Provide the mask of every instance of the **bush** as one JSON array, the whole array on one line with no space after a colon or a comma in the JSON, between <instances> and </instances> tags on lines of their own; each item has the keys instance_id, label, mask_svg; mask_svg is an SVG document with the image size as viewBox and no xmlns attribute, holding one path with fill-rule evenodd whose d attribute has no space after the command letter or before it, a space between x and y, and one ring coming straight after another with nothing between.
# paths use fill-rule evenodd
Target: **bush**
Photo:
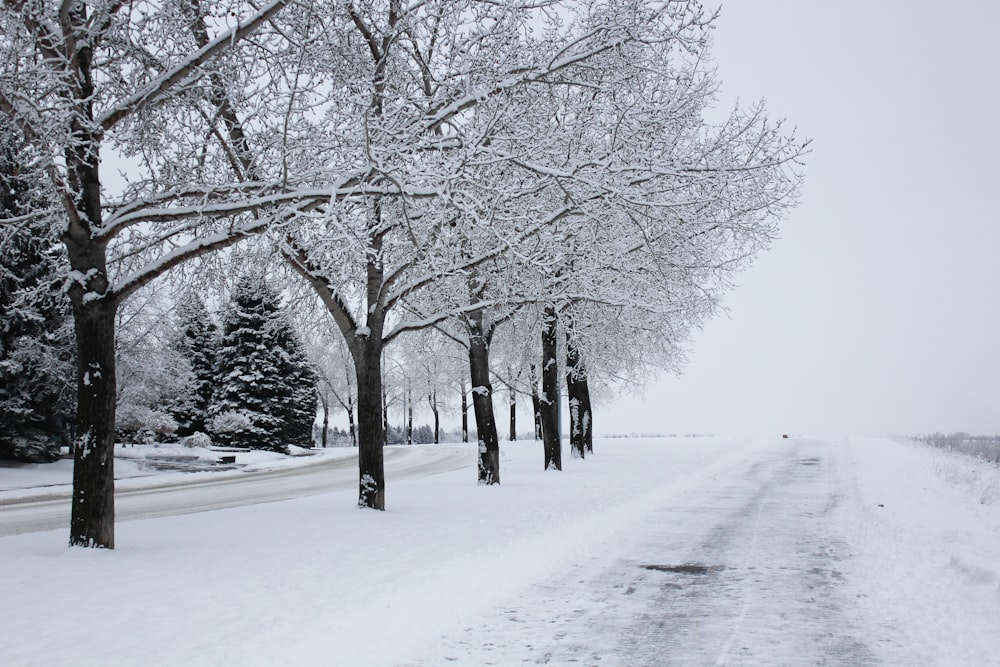
<instances>
[{"instance_id":1,"label":"bush","mask_svg":"<svg viewBox=\"0 0 1000 667\"><path fill-rule=\"evenodd\" d=\"M116 432L120 440L153 440L160 439L173 433L177 428L177 424L173 417L165 412L141 405L125 404L116 409ZM142 434L141 438L137 437Z\"/></svg>"},{"instance_id":2,"label":"bush","mask_svg":"<svg viewBox=\"0 0 1000 667\"><path fill-rule=\"evenodd\" d=\"M237 433L245 431L249 431L253 429L253 424L249 415L241 411L227 411L219 414L209 420L207 425L210 431L217 434L222 434Z\"/></svg>"},{"instance_id":3,"label":"bush","mask_svg":"<svg viewBox=\"0 0 1000 667\"><path fill-rule=\"evenodd\" d=\"M991 463L1000 465L1000 436L973 436L966 433L959 432L950 434L936 433L924 436L917 437L916 440L930 446L975 457Z\"/></svg>"},{"instance_id":4,"label":"bush","mask_svg":"<svg viewBox=\"0 0 1000 667\"><path fill-rule=\"evenodd\" d=\"M47 463L57 460L60 456L60 441L49 434L37 429L23 429L22 433L4 434L0 437L0 458L4 458L33 463Z\"/></svg>"},{"instance_id":5,"label":"bush","mask_svg":"<svg viewBox=\"0 0 1000 667\"><path fill-rule=\"evenodd\" d=\"M210 448L213 444L211 438L206 434L197 430L195 433L180 439L180 444L185 447L190 448Z\"/></svg>"}]
</instances>

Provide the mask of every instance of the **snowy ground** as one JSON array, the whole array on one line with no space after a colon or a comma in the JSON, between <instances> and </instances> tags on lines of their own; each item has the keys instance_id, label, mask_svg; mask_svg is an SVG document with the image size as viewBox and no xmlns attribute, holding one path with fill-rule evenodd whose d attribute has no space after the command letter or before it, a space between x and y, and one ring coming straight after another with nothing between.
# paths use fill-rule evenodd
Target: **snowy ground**
<instances>
[{"instance_id":1,"label":"snowy ground","mask_svg":"<svg viewBox=\"0 0 1000 667\"><path fill-rule=\"evenodd\" d=\"M476 486L474 447L414 447L414 456L445 461L389 476L386 513L355 509L353 484L294 500L119 523L115 552L66 549L67 528L0 538L0 665L519 665L1000 665L1000 472L973 461L890 439L766 439L681 438L597 441L597 455L585 461L566 460L563 473L543 473L540 443L505 444L501 487ZM430 474L455 467L455 455L466 457L460 470ZM0 528L8 516L0 506Z\"/></svg>"}]
</instances>

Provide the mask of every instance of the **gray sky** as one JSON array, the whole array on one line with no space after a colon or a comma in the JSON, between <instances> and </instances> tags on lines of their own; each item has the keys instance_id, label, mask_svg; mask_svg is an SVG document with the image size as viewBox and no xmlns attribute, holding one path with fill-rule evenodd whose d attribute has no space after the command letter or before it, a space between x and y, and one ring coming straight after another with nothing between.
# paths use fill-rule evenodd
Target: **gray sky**
<instances>
[{"instance_id":1,"label":"gray sky","mask_svg":"<svg viewBox=\"0 0 1000 667\"><path fill-rule=\"evenodd\" d=\"M723 101L766 99L771 117L785 118L814 143L805 168L806 181L802 203L782 225L782 238L737 280L741 285L724 300L730 312L708 323L693 341L691 361L680 378L664 378L648 387L645 400L625 398L599 408L594 421L597 434L613 432L717 433L915 434L936 431L1000 434L1000 134L1000 2L969 0L944 3L923 1L735 0L725 3L715 33L714 55L722 84Z\"/></svg>"}]
</instances>

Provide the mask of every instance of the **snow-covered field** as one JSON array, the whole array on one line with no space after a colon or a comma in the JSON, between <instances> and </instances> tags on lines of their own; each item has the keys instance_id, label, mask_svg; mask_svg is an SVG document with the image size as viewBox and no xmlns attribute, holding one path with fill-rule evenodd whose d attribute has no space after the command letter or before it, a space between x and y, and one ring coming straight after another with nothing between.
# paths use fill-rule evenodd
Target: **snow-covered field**
<instances>
[{"instance_id":1,"label":"snow-covered field","mask_svg":"<svg viewBox=\"0 0 1000 667\"><path fill-rule=\"evenodd\" d=\"M388 471L387 513L356 509L353 483L330 483L333 490L292 500L118 523L116 551L66 549L68 528L0 537L0 665L476 665L561 664L606 665L1000 665L1000 472L968 459L889 439L815 439L653 438L597 441L595 456L584 461L566 459L564 472L543 472L539 442L504 444L501 487L476 486L474 446L420 446L396 455L400 472ZM26 493L0 469L0 503ZM331 480L352 477L348 468L330 469Z\"/></svg>"}]
</instances>

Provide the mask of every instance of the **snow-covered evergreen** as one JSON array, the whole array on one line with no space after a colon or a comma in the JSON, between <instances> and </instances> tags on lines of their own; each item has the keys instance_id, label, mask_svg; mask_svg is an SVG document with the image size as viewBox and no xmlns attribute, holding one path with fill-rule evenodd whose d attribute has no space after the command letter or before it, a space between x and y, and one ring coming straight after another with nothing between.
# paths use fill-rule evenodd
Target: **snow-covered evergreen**
<instances>
[{"instance_id":1,"label":"snow-covered evergreen","mask_svg":"<svg viewBox=\"0 0 1000 667\"><path fill-rule=\"evenodd\" d=\"M174 313L178 330L172 344L189 362L193 377L193 384L177 398L170 411L177 424L177 436L184 437L199 432L207 432L208 413L216 385L215 376L219 343L219 328L208 311L203 301L197 293L191 291L181 297Z\"/></svg>"},{"instance_id":2,"label":"snow-covered evergreen","mask_svg":"<svg viewBox=\"0 0 1000 667\"><path fill-rule=\"evenodd\" d=\"M209 413L209 426L215 440L223 444L280 451L285 451L288 445L309 446L316 413L316 380L298 340L280 309L278 296L262 278L248 276L241 279L234 287L230 306L223 316L223 335L218 357L217 387Z\"/></svg>"},{"instance_id":3,"label":"snow-covered evergreen","mask_svg":"<svg viewBox=\"0 0 1000 667\"><path fill-rule=\"evenodd\" d=\"M68 303L61 293L55 275L60 258L58 250L46 241L45 221L33 221L16 228L12 225L0 248L0 457L46 462L58 457L60 442L66 431L73 408L74 353ZM0 218L24 214L36 197L32 192L30 178L17 163L18 148L5 130L0 148Z\"/></svg>"},{"instance_id":4,"label":"snow-covered evergreen","mask_svg":"<svg viewBox=\"0 0 1000 667\"><path fill-rule=\"evenodd\" d=\"M311 447L313 440L313 427L317 413L317 375L307 358L305 352L298 338L283 318L282 321L285 325L285 340L280 351L284 354L281 376L290 390L290 399L279 406L283 408L284 426L282 433L285 443L306 447Z\"/></svg>"}]
</instances>

